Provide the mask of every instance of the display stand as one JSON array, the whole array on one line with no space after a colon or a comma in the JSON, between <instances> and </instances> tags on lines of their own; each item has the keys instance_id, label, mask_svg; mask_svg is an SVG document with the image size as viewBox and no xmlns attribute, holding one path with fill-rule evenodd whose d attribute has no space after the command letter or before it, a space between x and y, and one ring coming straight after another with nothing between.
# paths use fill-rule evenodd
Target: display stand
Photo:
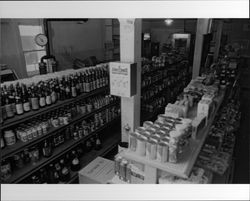
<instances>
[{"instance_id":1,"label":"display stand","mask_svg":"<svg viewBox=\"0 0 250 201\"><path fill-rule=\"evenodd\" d=\"M182 155L179 162L175 164L167 162L168 163L161 163L153 160L149 160L145 157L140 156L129 150L121 152L120 155L126 159L138 163L146 165L144 169L145 171L145 176L144 183L157 183L157 176L158 170L164 171L176 176L184 178L188 178L190 174L200 151L208 134L220 106L223 100L224 96L224 90L215 99L216 104L216 108L212 114L208 122L207 126L202 129L197 136L199 136L197 140L190 139L190 144L188 148ZM197 108L193 108L189 113L188 118L192 119L196 116L196 112Z\"/></svg>"}]
</instances>

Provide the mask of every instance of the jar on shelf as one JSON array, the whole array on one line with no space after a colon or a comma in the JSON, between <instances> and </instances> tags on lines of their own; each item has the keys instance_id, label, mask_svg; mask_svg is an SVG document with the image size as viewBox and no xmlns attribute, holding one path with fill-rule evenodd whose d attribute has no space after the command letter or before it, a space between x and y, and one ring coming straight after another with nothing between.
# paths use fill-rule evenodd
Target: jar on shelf
<instances>
[{"instance_id":1,"label":"jar on shelf","mask_svg":"<svg viewBox=\"0 0 250 201\"><path fill-rule=\"evenodd\" d=\"M38 147L37 146L33 146L35 147L32 147L30 151L30 155L31 161L33 165L36 165L40 158L39 151Z\"/></svg>"},{"instance_id":2,"label":"jar on shelf","mask_svg":"<svg viewBox=\"0 0 250 201\"><path fill-rule=\"evenodd\" d=\"M1 181L5 181L4 182L8 180L12 175L12 173L11 164L9 159L4 159L3 161L2 159L1 166Z\"/></svg>"},{"instance_id":3,"label":"jar on shelf","mask_svg":"<svg viewBox=\"0 0 250 201\"><path fill-rule=\"evenodd\" d=\"M13 130L5 130L4 133L4 138L7 146L10 146L15 144L16 142L16 138L15 134Z\"/></svg>"}]
</instances>

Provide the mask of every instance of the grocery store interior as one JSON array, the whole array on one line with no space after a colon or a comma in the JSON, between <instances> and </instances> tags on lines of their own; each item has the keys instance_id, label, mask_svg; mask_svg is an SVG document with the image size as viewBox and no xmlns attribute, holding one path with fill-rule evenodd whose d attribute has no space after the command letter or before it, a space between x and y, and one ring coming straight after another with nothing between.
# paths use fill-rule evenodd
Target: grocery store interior
<instances>
[{"instance_id":1,"label":"grocery store interior","mask_svg":"<svg viewBox=\"0 0 250 201\"><path fill-rule=\"evenodd\" d=\"M79 19L61 18L40 18L1 19L1 53L0 57L1 77L1 184L159 184L247 184L249 181L250 87L250 19L183 19L179 18L153 19L103 19L89 18Z\"/></svg>"}]
</instances>

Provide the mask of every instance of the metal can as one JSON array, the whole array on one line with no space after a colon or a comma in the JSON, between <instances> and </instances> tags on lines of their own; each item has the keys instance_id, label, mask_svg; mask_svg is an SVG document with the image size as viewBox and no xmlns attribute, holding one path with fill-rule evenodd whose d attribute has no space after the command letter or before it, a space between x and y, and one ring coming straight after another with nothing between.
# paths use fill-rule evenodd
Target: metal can
<instances>
[{"instance_id":1,"label":"metal can","mask_svg":"<svg viewBox=\"0 0 250 201\"><path fill-rule=\"evenodd\" d=\"M13 157L15 166L18 168L22 168L24 164L23 165L23 160L21 156L19 154L15 154Z\"/></svg>"},{"instance_id":2,"label":"metal can","mask_svg":"<svg viewBox=\"0 0 250 201\"><path fill-rule=\"evenodd\" d=\"M63 123L64 125L68 125L69 123L69 117L68 116L64 116L63 119Z\"/></svg>"},{"instance_id":3,"label":"metal can","mask_svg":"<svg viewBox=\"0 0 250 201\"><path fill-rule=\"evenodd\" d=\"M38 135L37 131L34 126L32 127L31 128L33 138L36 138Z\"/></svg>"},{"instance_id":4,"label":"metal can","mask_svg":"<svg viewBox=\"0 0 250 201\"><path fill-rule=\"evenodd\" d=\"M135 133L130 133L129 136L129 147L131 151L136 151L137 145L137 137Z\"/></svg>"},{"instance_id":5,"label":"metal can","mask_svg":"<svg viewBox=\"0 0 250 201\"><path fill-rule=\"evenodd\" d=\"M38 124L37 126L37 130L38 136L41 136L43 134L42 129L42 128L41 124Z\"/></svg>"},{"instance_id":6,"label":"metal can","mask_svg":"<svg viewBox=\"0 0 250 201\"><path fill-rule=\"evenodd\" d=\"M132 169L131 164L127 164L126 171L126 182L131 183L131 171L132 173L131 167Z\"/></svg>"},{"instance_id":7,"label":"metal can","mask_svg":"<svg viewBox=\"0 0 250 201\"><path fill-rule=\"evenodd\" d=\"M56 128L57 127L59 127L59 121L58 117L55 117L53 118L51 124L52 122L52 126Z\"/></svg>"},{"instance_id":8,"label":"metal can","mask_svg":"<svg viewBox=\"0 0 250 201\"><path fill-rule=\"evenodd\" d=\"M115 156L114 170L116 175L120 175L120 164L122 160L122 157L118 155Z\"/></svg>"},{"instance_id":9,"label":"metal can","mask_svg":"<svg viewBox=\"0 0 250 201\"><path fill-rule=\"evenodd\" d=\"M123 159L122 160L120 164L120 178L121 180L126 181L126 170L128 162L127 160Z\"/></svg>"},{"instance_id":10,"label":"metal can","mask_svg":"<svg viewBox=\"0 0 250 201\"><path fill-rule=\"evenodd\" d=\"M27 138L28 140L32 140L33 138L32 129L28 128L26 130L25 128L26 135L27 133Z\"/></svg>"},{"instance_id":11,"label":"metal can","mask_svg":"<svg viewBox=\"0 0 250 201\"><path fill-rule=\"evenodd\" d=\"M141 136L137 138L137 142L136 153L141 156L145 156L146 152L146 139Z\"/></svg>"},{"instance_id":12,"label":"metal can","mask_svg":"<svg viewBox=\"0 0 250 201\"><path fill-rule=\"evenodd\" d=\"M24 130L20 130L20 140L23 142L27 142L28 141L28 137L26 131Z\"/></svg>"},{"instance_id":13,"label":"metal can","mask_svg":"<svg viewBox=\"0 0 250 201\"><path fill-rule=\"evenodd\" d=\"M4 138L7 146L14 145L16 142L16 138L15 134L13 130L7 130L5 131L4 132Z\"/></svg>"}]
</instances>

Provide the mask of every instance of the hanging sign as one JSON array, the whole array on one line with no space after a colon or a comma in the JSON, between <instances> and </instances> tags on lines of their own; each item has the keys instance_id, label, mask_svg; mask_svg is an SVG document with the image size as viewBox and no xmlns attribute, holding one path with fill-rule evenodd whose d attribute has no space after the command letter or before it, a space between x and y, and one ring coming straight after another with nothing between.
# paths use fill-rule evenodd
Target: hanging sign
<instances>
[{"instance_id":1,"label":"hanging sign","mask_svg":"<svg viewBox=\"0 0 250 201\"><path fill-rule=\"evenodd\" d=\"M134 63L128 63L114 62L110 62L109 66L110 68L110 94L112 95L124 97L131 97L135 95L136 93L136 85L137 71L136 64Z\"/></svg>"}]
</instances>

